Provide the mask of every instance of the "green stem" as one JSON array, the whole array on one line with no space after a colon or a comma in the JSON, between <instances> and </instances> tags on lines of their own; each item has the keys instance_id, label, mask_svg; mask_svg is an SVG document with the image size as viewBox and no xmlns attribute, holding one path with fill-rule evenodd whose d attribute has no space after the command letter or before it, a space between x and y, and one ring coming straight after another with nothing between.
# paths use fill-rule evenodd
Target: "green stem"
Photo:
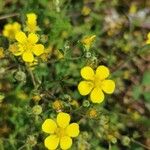
<instances>
[{"instance_id":1,"label":"green stem","mask_svg":"<svg viewBox=\"0 0 150 150\"><path fill-rule=\"evenodd\" d=\"M35 78L31 69L27 66L26 65L27 70L29 73L31 77L32 81L33 84L35 88L37 88L35 80Z\"/></svg>"},{"instance_id":2,"label":"green stem","mask_svg":"<svg viewBox=\"0 0 150 150\"><path fill-rule=\"evenodd\" d=\"M144 148L148 150L150 150L150 148L143 144L138 141L137 141L132 138L131 141L134 143L139 145Z\"/></svg>"}]
</instances>

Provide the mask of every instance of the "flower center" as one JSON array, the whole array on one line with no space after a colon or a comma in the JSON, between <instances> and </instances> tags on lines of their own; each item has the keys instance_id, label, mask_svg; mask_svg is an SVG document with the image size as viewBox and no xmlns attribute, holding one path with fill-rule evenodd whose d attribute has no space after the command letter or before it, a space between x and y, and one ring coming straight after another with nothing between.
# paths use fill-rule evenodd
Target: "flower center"
<instances>
[{"instance_id":1,"label":"flower center","mask_svg":"<svg viewBox=\"0 0 150 150\"><path fill-rule=\"evenodd\" d=\"M33 44L28 42L28 41L23 44L22 45L23 50L26 51L30 51L31 53L33 46Z\"/></svg>"},{"instance_id":2,"label":"flower center","mask_svg":"<svg viewBox=\"0 0 150 150\"><path fill-rule=\"evenodd\" d=\"M63 138L66 134L66 132L64 128L62 128L58 127L55 132L57 136L61 138L62 136Z\"/></svg>"},{"instance_id":3,"label":"flower center","mask_svg":"<svg viewBox=\"0 0 150 150\"><path fill-rule=\"evenodd\" d=\"M101 87L102 85L102 81L99 77L95 75L93 82L94 82L94 86L97 87Z\"/></svg>"}]
</instances>

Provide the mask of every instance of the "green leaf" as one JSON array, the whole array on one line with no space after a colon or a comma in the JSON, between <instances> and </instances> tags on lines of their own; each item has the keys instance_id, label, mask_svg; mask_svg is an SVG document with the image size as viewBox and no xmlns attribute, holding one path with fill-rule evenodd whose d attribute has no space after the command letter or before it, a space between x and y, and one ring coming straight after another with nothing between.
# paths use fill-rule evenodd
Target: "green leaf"
<instances>
[{"instance_id":1,"label":"green leaf","mask_svg":"<svg viewBox=\"0 0 150 150\"><path fill-rule=\"evenodd\" d=\"M150 44L148 44L144 46L138 50L138 54L140 55L144 55L149 54L150 46Z\"/></svg>"},{"instance_id":2,"label":"green leaf","mask_svg":"<svg viewBox=\"0 0 150 150\"><path fill-rule=\"evenodd\" d=\"M143 76L142 83L144 85L150 85L150 70L149 70L145 72Z\"/></svg>"},{"instance_id":3,"label":"green leaf","mask_svg":"<svg viewBox=\"0 0 150 150\"><path fill-rule=\"evenodd\" d=\"M138 100L142 93L142 89L140 85L136 86L134 86L133 90L132 95L135 100Z\"/></svg>"},{"instance_id":4,"label":"green leaf","mask_svg":"<svg viewBox=\"0 0 150 150\"><path fill-rule=\"evenodd\" d=\"M150 102L150 92L144 92L143 95L145 100Z\"/></svg>"}]
</instances>

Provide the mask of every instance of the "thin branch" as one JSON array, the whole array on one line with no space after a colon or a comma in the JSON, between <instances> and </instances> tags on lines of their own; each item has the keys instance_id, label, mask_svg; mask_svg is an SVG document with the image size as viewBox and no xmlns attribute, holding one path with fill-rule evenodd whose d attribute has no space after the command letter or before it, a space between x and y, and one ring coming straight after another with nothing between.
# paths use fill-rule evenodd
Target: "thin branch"
<instances>
[{"instance_id":1,"label":"thin branch","mask_svg":"<svg viewBox=\"0 0 150 150\"><path fill-rule=\"evenodd\" d=\"M35 88L37 88L34 76L32 70L27 66L26 66L28 73L29 71L30 77L31 75L32 82Z\"/></svg>"},{"instance_id":2,"label":"thin branch","mask_svg":"<svg viewBox=\"0 0 150 150\"><path fill-rule=\"evenodd\" d=\"M1 16L0 15L0 20L2 20L12 17L19 16L19 13L15 13L13 14L9 14Z\"/></svg>"},{"instance_id":3,"label":"thin branch","mask_svg":"<svg viewBox=\"0 0 150 150\"><path fill-rule=\"evenodd\" d=\"M143 144L138 141L137 141L132 138L131 140L134 144L135 143L148 150L150 150L150 148Z\"/></svg>"}]
</instances>

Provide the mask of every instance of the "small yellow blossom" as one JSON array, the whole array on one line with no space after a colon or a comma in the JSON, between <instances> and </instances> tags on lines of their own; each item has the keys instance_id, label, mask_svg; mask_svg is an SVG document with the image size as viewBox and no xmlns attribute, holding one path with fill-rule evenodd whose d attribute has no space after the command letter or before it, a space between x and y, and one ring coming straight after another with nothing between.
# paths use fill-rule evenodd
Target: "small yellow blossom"
<instances>
[{"instance_id":1,"label":"small yellow blossom","mask_svg":"<svg viewBox=\"0 0 150 150\"><path fill-rule=\"evenodd\" d=\"M8 38L12 40L16 38L15 37L16 33L20 31L21 29L21 25L17 22L13 22L15 23L11 23L7 24L4 26L3 35Z\"/></svg>"},{"instance_id":2,"label":"small yellow blossom","mask_svg":"<svg viewBox=\"0 0 150 150\"><path fill-rule=\"evenodd\" d=\"M9 51L13 53L14 54L18 52L18 44L16 43L12 44L10 44L9 47Z\"/></svg>"},{"instance_id":3,"label":"small yellow blossom","mask_svg":"<svg viewBox=\"0 0 150 150\"><path fill-rule=\"evenodd\" d=\"M77 108L79 107L79 105L78 101L73 99L70 103L71 105Z\"/></svg>"},{"instance_id":4,"label":"small yellow blossom","mask_svg":"<svg viewBox=\"0 0 150 150\"><path fill-rule=\"evenodd\" d=\"M61 36L64 40L65 39L68 37L68 32L67 31L63 31L61 34Z\"/></svg>"},{"instance_id":5,"label":"small yellow blossom","mask_svg":"<svg viewBox=\"0 0 150 150\"><path fill-rule=\"evenodd\" d=\"M132 3L130 7L129 12L131 14L135 14L137 11L137 7L136 3Z\"/></svg>"},{"instance_id":6,"label":"small yellow blossom","mask_svg":"<svg viewBox=\"0 0 150 150\"><path fill-rule=\"evenodd\" d=\"M52 105L53 109L56 109L54 110L58 111L62 110L63 106L62 102L59 100L55 100Z\"/></svg>"},{"instance_id":7,"label":"small yellow blossom","mask_svg":"<svg viewBox=\"0 0 150 150\"><path fill-rule=\"evenodd\" d=\"M29 13L25 16L27 16L26 26L27 24L26 30L29 32L34 33L39 30L39 27L37 25L37 15L34 13Z\"/></svg>"},{"instance_id":8,"label":"small yellow blossom","mask_svg":"<svg viewBox=\"0 0 150 150\"><path fill-rule=\"evenodd\" d=\"M64 58L64 56L58 49L55 49L54 51L54 55L58 58L56 59L60 59Z\"/></svg>"},{"instance_id":9,"label":"small yellow blossom","mask_svg":"<svg viewBox=\"0 0 150 150\"><path fill-rule=\"evenodd\" d=\"M146 44L150 44L150 31L147 35L147 39Z\"/></svg>"},{"instance_id":10,"label":"small yellow blossom","mask_svg":"<svg viewBox=\"0 0 150 150\"><path fill-rule=\"evenodd\" d=\"M94 71L91 67L87 66L83 67L81 70L81 75L85 80L80 82L78 85L78 89L81 95L85 96L86 95L90 94L90 98L93 103L99 103L103 102L104 98L104 92L108 94L112 94L114 92L115 88L115 82L113 80L105 79L110 75L109 70L106 66L100 65L96 70L96 72L94 72Z\"/></svg>"},{"instance_id":11,"label":"small yellow blossom","mask_svg":"<svg viewBox=\"0 0 150 150\"><path fill-rule=\"evenodd\" d=\"M45 49L44 53L40 56L43 61L47 62L50 57L52 54L53 47L51 46L49 46L49 47Z\"/></svg>"},{"instance_id":12,"label":"small yellow blossom","mask_svg":"<svg viewBox=\"0 0 150 150\"><path fill-rule=\"evenodd\" d=\"M0 59L5 57L4 50L1 46L0 49Z\"/></svg>"},{"instance_id":13,"label":"small yellow blossom","mask_svg":"<svg viewBox=\"0 0 150 150\"><path fill-rule=\"evenodd\" d=\"M90 118L96 118L98 115L98 113L96 109L93 108L91 109L87 112L87 114L89 117Z\"/></svg>"},{"instance_id":14,"label":"small yellow blossom","mask_svg":"<svg viewBox=\"0 0 150 150\"><path fill-rule=\"evenodd\" d=\"M61 112L57 115L56 122L54 120L50 119L46 119L42 125L42 130L47 133L52 134L45 139L44 143L46 148L50 150L56 150L60 142L60 148L64 150L65 150L69 149L72 145L72 139L73 137L77 137L79 134L79 125L76 123L71 123L70 125L70 115L66 113Z\"/></svg>"},{"instance_id":15,"label":"small yellow blossom","mask_svg":"<svg viewBox=\"0 0 150 150\"><path fill-rule=\"evenodd\" d=\"M82 39L81 42L83 44L88 51L91 46L96 37L96 35L91 35L93 36L89 36Z\"/></svg>"},{"instance_id":16,"label":"small yellow blossom","mask_svg":"<svg viewBox=\"0 0 150 150\"><path fill-rule=\"evenodd\" d=\"M84 16L86 16L90 14L91 10L89 7L85 6L82 8L81 14Z\"/></svg>"},{"instance_id":17,"label":"small yellow blossom","mask_svg":"<svg viewBox=\"0 0 150 150\"><path fill-rule=\"evenodd\" d=\"M15 56L20 56L21 54L23 61L31 63L32 62L35 60L34 57L35 56L39 56L44 53L44 46L41 44L35 44L37 43L39 39L37 35L38 34L30 33L27 38L26 33L19 31L16 35L16 40L18 41L17 44L13 45L13 49L12 47L11 50ZM15 47L19 47L17 48L15 50Z\"/></svg>"},{"instance_id":18,"label":"small yellow blossom","mask_svg":"<svg viewBox=\"0 0 150 150\"><path fill-rule=\"evenodd\" d=\"M39 102L41 100L41 96L39 95L34 95L32 98L35 102Z\"/></svg>"}]
</instances>

